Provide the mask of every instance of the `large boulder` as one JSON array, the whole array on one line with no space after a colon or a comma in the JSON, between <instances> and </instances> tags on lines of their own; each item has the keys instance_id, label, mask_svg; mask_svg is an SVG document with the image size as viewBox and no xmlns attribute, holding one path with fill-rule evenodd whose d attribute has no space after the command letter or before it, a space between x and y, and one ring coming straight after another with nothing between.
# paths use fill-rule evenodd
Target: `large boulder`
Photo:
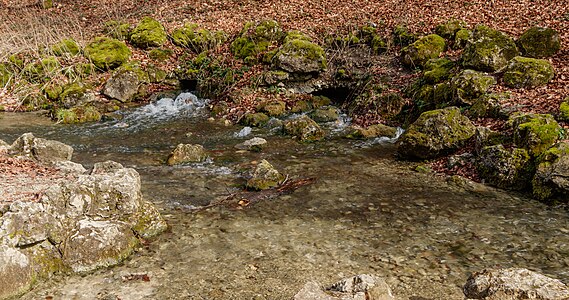
<instances>
[{"instance_id":1,"label":"large boulder","mask_svg":"<svg viewBox=\"0 0 569 300\"><path fill-rule=\"evenodd\" d=\"M208 156L203 146L198 144L178 144L176 148L171 153L167 160L167 165L176 165L186 163L201 162L207 159Z\"/></svg>"},{"instance_id":2,"label":"large boulder","mask_svg":"<svg viewBox=\"0 0 569 300\"><path fill-rule=\"evenodd\" d=\"M410 125L406 132L401 137L398 147L398 153L405 157L423 159L427 159L450 153L462 146L465 142L473 136L475 132L475 127L469 119L461 114L457 107L448 107L448 108L429 111L422 113L418 119Z\"/></svg>"},{"instance_id":3,"label":"large boulder","mask_svg":"<svg viewBox=\"0 0 569 300\"><path fill-rule=\"evenodd\" d=\"M274 168L269 162L265 160L261 160L257 165L254 170L250 179L247 181L246 186L247 188L255 190L265 190L271 188L276 187L283 181L285 177Z\"/></svg>"},{"instance_id":4,"label":"large boulder","mask_svg":"<svg viewBox=\"0 0 569 300\"><path fill-rule=\"evenodd\" d=\"M306 283L303 287L293 298L293 300L394 300L395 298L386 282L382 279L372 275L362 274L347 278L342 280L328 287L324 288L317 282L313 281Z\"/></svg>"},{"instance_id":5,"label":"large boulder","mask_svg":"<svg viewBox=\"0 0 569 300\"><path fill-rule=\"evenodd\" d=\"M537 164L536 173L532 181L533 195L540 200L556 200L562 202L569 202L569 141L562 141L546 151L538 157Z\"/></svg>"},{"instance_id":6,"label":"large boulder","mask_svg":"<svg viewBox=\"0 0 569 300\"><path fill-rule=\"evenodd\" d=\"M534 114L530 113L526 114L513 114L508 121L512 126L513 130L514 143L519 147L527 149L532 156L536 157L549 148L558 140L562 130L561 126L557 122L552 115L546 114Z\"/></svg>"},{"instance_id":7,"label":"large boulder","mask_svg":"<svg viewBox=\"0 0 569 300\"><path fill-rule=\"evenodd\" d=\"M502 300L532 299L539 300L560 300L569 299L569 288L560 281L526 269L520 268L508 268L504 269L489 269L471 274L463 288L463 291L467 299Z\"/></svg>"},{"instance_id":8,"label":"large boulder","mask_svg":"<svg viewBox=\"0 0 569 300\"><path fill-rule=\"evenodd\" d=\"M327 63L325 52L319 45L309 41L301 39L291 39L282 46L278 50L274 57L275 66L290 73L305 74L314 73L318 73L326 69Z\"/></svg>"},{"instance_id":9,"label":"large boulder","mask_svg":"<svg viewBox=\"0 0 569 300\"><path fill-rule=\"evenodd\" d=\"M125 71L121 70L117 72L106 82L102 92L106 96L118 100L122 102L128 102L132 100L138 92L140 84L139 75L132 71Z\"/></svg>"},{"instance_id":10,"label":"large boulder","mask_svg":"<svg viewBox=\"0 0 569 300\"><path fill-rule=\"evenodd\" d=\"M401 50L401 56L403 64L410 67L423 67L426 62L431 59L439 57L440 53L444 51L446 44L444 39L438 35L432 34L427 36L423 37L416 41L412 44L406 47Z\"/></svg>"},{"instance_id":11,"label":"large boulder","mask_svg":"<svg viewBox=\"0 0 569 300\"><path fill-rule=\"evenodd\" d=\"M496 81L494 77L482 72L478 72L473 70L464 70L451 79L451 88L453 93L453 97L457 103L471 105L479 98L487 92L492 86L496 84Z\"/></svg>"},{"instance_id":12,"label":"large boulder","mask_svg":"<svg viewBox=\"0 0 569 300\"><path fill-rule=\"evenodd\" d=\"M535 27L531 27L523 33L517 41L517 45L524 56L535 58L544 58L549 57L557 53L561 47L560 37L557 31L551 28Z\"/></svg>"},{"instance_id":13,"label":"large boulder","mask_svg":"<svg viewBox=\"0 0 569 300\"><path fill-rule=\"evenodd\" d=\"M484 25L477 25L464 50L462 57L463 64L466 68L470 68L481 71L494 72L506 66L509 60L520 54L515 43L508 35L499 31L490 28Z\"/></svg>"},{"instance_id":14,"label":"large boulder","mask_svg":"<svg viewBox=\"0 0 569 300\"><path fill-rule=\"evenodd\" d=\"M308 142L317 141L323 139L325 135L325 133L316 122L307 116L303 115L299 117L285 122L283 127L284 133L295 137L304 142Z\"/></svg>"},{"instance_id":15,"label":"large boulder","mask_svg":"<svg viewBox=\"0 0 569 300\"><path fill-rule=\"evenodd\" d=\"M476 165L480 175L484 180L490 184L501 188L515 190L521 190L528 186L533 173L532 169L531 158L527 150L518 148L508 149L501 145L483 147L480 152L477 158Z\"/></svg>"},{"instance_id":16,"label":"large boulder","mask_svg":"<svg viewBox=\"0 0 569 300\"><path fill-rule=\"evenodd\" d=\"M61 161L67 161L71 159L73 153L73 149L72 147L58 141L48 140L41 138L37 138L31 133L26 133L15 140L11 146L9 151L11 154L25 156L32 158L40 162L47 163L55 163Z\"/></svg>"},{"instance_id":17,"label":"large boulder","mask_svg":"<svg viewBox=\"0 0 569 300\"><path fill-rule=\"evenodd\" d=\"M427 83L431 84L435 84L443 82L449 79L452 75L452 71L455 66L455 62L447 58L435 58L427 61L424 66L423 73L423 78Z\"/></svg>"},{"instance_id":18,"label":"large boulder","mask_svg":"<svg viewBox=\"0 0 569 300\"><path fill-rule=\"evenodd\" d=\"M510 61L505 69L503 77L504 84L509 87L516 88L530 88L544 85L554 78L554 69L552 65L548 60L529 58L517 56Z\"/></svg>"},{"instance_id":19,"label":"large boulder","mask_svg":"<svg viewBox=\"0 0 569 300\"><path fill-rule=\"evenodd\" d=\"M130 39L131 43L137 47L145 49L151 47L159 47L163 45L167 40L167 34L163 26L156 20L150 17L144 17L133 30L131 34Z\"/></svg>"},{"instance_id":20,"label":"large boulder","mask_svg":"<svg viewBox=\"0 0 569 300\"><path fill-rule=\"evenodd\" d=\"M105 70L117 68L129 60L132 53L125 43L115 39L103 37L99 37L87 45L84 50L84 54L97 68Z\"/></svg>"}]
</instances>

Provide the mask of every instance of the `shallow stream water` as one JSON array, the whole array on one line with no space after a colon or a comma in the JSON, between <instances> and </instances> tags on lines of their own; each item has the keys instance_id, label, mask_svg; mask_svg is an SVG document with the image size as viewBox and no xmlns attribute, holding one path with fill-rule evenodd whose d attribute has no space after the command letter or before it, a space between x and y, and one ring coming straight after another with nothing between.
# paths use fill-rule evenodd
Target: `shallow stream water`
<instances>
[{"instance_id":1,"label":"shallow stream water","mask_svg":"<svg viewBox=\"0 0 569 300\"><path fill-rule=\"evenodd\" d=\"M528 198L475 184L448 183L441 177L413 172L412 165L395 160L395 146L390 143L366 143L342 139L338 133L322 142L303 144L264 129L254 129L245 138L238 135L242 128L208 121L202 102L188 95L180 101L169 100L124 113L122 120L88 125L57 125L36 114L0 114L0 139L11 142L24 132L33 132L36 136L58 140L73 146L75 150L73 160L88 167L97 161L115 160L141 173L144 197L157 205L171 227L168 231L141 248L139 252L119 266L84 276L57 276L36 286L22 299L128 299L289 299L308 281L315 280L327 285L354 274L369 273L384 277L399 299L463 299L461 288L470 273L488 267L525 267L569 283L569 214L565 209L546 206ZM218 207L199 211L195 208L226 197L238 191L245 181L244 175L254 162L265 158L290 178L316 178L315 183L302 187L291 194L260 202L240 210ZM172 167L163 164L169 153L179 143L199 143L209 150L212 159L204 163ZM234 148L235 144L256 136L266 138L269 145L261 152L240 151ZM332 124L329 131L340 132L344 125ZM149 275L144 281L134 275Z\"/></svg>"}]
</instances>

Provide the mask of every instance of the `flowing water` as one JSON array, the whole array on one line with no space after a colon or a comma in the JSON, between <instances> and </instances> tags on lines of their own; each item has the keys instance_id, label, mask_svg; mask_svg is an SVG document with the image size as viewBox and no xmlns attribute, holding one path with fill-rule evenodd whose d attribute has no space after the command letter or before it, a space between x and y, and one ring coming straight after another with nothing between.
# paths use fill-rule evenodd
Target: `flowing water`
<instances>
[{"instance_id":1,"label":"flowing water","mask_svg":"<svg viewBox=\"0 0 569 300\"><path fill-rule=\"evenodd\" d=\"M142 177L144 197L156 204L172 228L146 245L122 265L83 276L57 276L37 286L22 299L186 299L290 299L307 281L315 280L327 285L353 274L370 273L384 277L400 299L463 299L461 288L469 273L488 267L522 267L534 270L569 283L569 213L563 208L549 207L521 196L470 183L448 183L441 177L413 172L410 164L395 160L393 140L379 139L367 142L345 140L338 136L345 124L329 124L330 138L322 142L303 144L263 129L245 129L208 121L203 102L188 93L176 99L164 99L154 104L124 113L121 120L89 125L58 125L34 114L3 114L0 118L0 139L11 142L24 132L34 132L36 136L59 140L73 146L76 151L73 160L89 167L95 162L111 159L138 170ZM199 210L194 209L238 191L245 181L244 177L252 162L266 159L291 178L316 177L315 183L302 187L291 194L260 202L240 210L221 207ZM203 163L171 167L163 164L169 153L178 143L199 143L209 150L211 159ZM266 138L269 146L261 152L240 151L234 148L235 144L256 136ZM149 280L139 280L145 273Z\"/></svg>"}]
</instances>

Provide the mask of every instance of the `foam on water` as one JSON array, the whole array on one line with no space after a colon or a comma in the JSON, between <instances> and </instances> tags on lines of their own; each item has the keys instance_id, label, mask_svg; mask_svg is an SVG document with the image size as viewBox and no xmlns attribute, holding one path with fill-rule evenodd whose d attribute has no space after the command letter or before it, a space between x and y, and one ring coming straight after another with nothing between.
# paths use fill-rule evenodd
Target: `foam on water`
<instances>
[{"instance_id":1,"label":"foam on water","mask_svg":"<svg viewBox=\"0 0 569 300\"><path fill-rule=\"evenodd\" d=\"M405 131L405 130L399 127L397 127L396 132L394 137L391 137L383 136L368 140L355 144L355 146L361 148L365 148L378 144L392 144L396 143L401 136Z\"/></svg>"}]
</instances>

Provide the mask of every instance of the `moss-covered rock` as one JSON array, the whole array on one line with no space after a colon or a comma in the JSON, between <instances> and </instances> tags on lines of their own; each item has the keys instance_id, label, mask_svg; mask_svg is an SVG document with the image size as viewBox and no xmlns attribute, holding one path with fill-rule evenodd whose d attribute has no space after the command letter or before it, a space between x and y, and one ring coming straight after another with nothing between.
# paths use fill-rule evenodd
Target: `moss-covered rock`
<instances>
[{"instance_id":1,"label":"moss-covered rock","mask_svg":"<svg viewBox=\"0 0 569 300\"><path fill-rule=\"evenodd\" d=\"M257 190L265 190L271 188L276 187L283 181L285 177L281 174L267 161L263 159L257 165L252 174L252 177L247 181L246 186L248 189Z\"/></svg>"},{"instance_id":2,"label":"moss-covered rock","mask_svg":"<svg viewBox=\"0 0 569 300\"><path fill-rule=\"evenodd\" d=\"M72 56L79 54L81 52L81 48L80 47L75 40L71 38L67 38L62 40L51 47L51 50L55 56L62 56L68 54Z\"/></svg>"},{"instance_id":3,"label":"moss-covered rock","mask_svg":"<svg viewBox=\"0 0 569 300\"><path fill-rule=\"evenodd\" d=\"M305 40L298 39L294 39L289 41L279 48L278 52L274 55L275 66L278 68L291 73L303 74L314 73L318 73L326 69L327 63L325 52L319 45Z\"/></svg>"},{"instance_id":4,"label":"moss-covered rock","mask_svg":"<svg viewBox=\"0 0 569 300\"><path fill-rule=\"evenodd\" d=\"M79 123L94 122L101 121L102 115L96 107L89 105L84 106L75 107L68 109L60 109L56 110L55 114L55 118L58 123L69 124Z\"/></svg>"},{"instance_id":5,"label":"moss-covered rock","mask_svg":"<svg viewBox=\"0 0 569 300\"><path fill-rule=\"evenodd\" d=\"M552 65L548 60L540 59L528 58L517 56L510 61L505 69L503 77L504 84L509 87L516 88L530 88L545 85L554 77L554 70Z\"/></svg>"},{"instance_id":6,"label":"moss-covered rock","mask_svg":"<svg viewBox=\"0 0 569 300\"><path fill-rule=\"evenodd\" d=\"M511 143L511 138L508 134L503 132L495 131L487 127L480 126L476 128L475 136L473 137L474 141L475 151L479 154L485 147Z\"/></svg>"},{"instance_id":7,"label":"moss-covered rock","mask_svg":"<svg viewBox=\"0 0 569 300\"><path fill-rule=\"evenodd\" d=\"M261 127L268 123L270 117L263 113L249 113L244 116L241 120L241 124L248 126L257 127Z\"/></svg>"},{"instance_id":8,"label":"moss-covered rock","mask_svg":"<svg viewBox=\"0 0 569 300\"><path fill-rule=\"evenodd\" d=\"M221 31L213 32L206 29L199 29L199 25L195 24L187 23L183 27L175 29L171 34L170 37L173 43L178 46L188 48L196 53L200 53L214 48L226 41L226 34Z\"/></svg>"},{"instance_id":9,"label":"moss-covered rock","mask_svg":"<svg viewBox=\"0 0 569 300\"><path fill-rule=\"evenodd\" d=\"M275 85L282 82L286 82L290 78L290 74L287 72L280 70L270 70L272 71L268 71L263 74L263 79L266 84L271 85Z\"/></svg>"},{"instance_id":10,"label":"moss-covered rock","mask_svg":"<svg viewBox=\"0 0 569 300\"><path fill-rule=\"evenodd\" d=\"M469 119L461 115L460 110L456 107L448 107L448 108L429 111L422 113L418 119L413 123L401 137L398 147L398 152L401 156L412 158L427 159L450 153L456 150L475 134L475 127Z\"/></svg>"},{"instance_id":11,"label":"moss-covered rock","mask_svg":"<svg viewBox=\"0 0 569 300\"><path fill-rule=\"evenodd\" d=\"M57 74L62 68L60 63L57 58L53 56L50 56L35 62L31 62L24 66L22 73L25 77L27 79L32 82L42 82L46 81Z\"/></svg>"},{"instance_id":12,"label":"moss-covered rock","mask_svg":"<svg viewBox=\"0 0 569 300\"><path fill-rule=\"evenodd\" d=\"M520 54L514 41L506 34L483 25L479 25L475 27L472 37L467 44L462 55L462 59L464 67L482 71L494 72L506 66L509 60Z\"/></svg>"},{"instance_id":13,"label":"moss-covered rock","mask_svg":"<svg viewBox=\"0 0 569 300\"><path fill-rule=\"evenodd\" d=\"M553 145L558 140L561 133L561 127L550 114L513 114L507 122L512 125L513 131L514 142L518 147L527 149L530 155L534 157L538 156Z\"/></svg>"},{"instance_id":14,"label":"moss-covered rock","mask_svg":"<svg viewBox=\"0 0 569 300\"><path fill-rule=\"evenodd\" d=\"M286 103L282 101L278 100L274 100L276 101L271 101L261 104L258 108L260 111L265 112L268 116L275 117L281 116L285 113L286 109Z\"/></svg>"},{"instance_id":15,"label":"moss-covered rock","mask_svg":"<svg viewBox=\"0 0 569 300\"><path fill-rule=\"evenodd\" d=\"M568 97L560 104L559 111L559 120L567 122L569 122L569 97Z\"/></svg>"},{"instance_id":16,"label":"moss-covered rock","mask_svg":"<svg viewBox=\"0 0 569 300\"><path fill-rule=\"evenodd\" d=\"M462 29L458 31L457 31L454 38L454 42L452 43L451 48L455 50L463 49L465 47L472 36L472 31L467 29Z\"/></svg>"},{"instance_id":17,"label":"moss-covered rock","mask_svg":"<svg viewBox=\"0 0 569 300\"><path fill-rule=\"evenodd\" d=\"M476 165L480 175L483 179L490 184L500 188L516 190L522 190L528 186L532 177L533 173L531 158L526 149L517 148L507 149L502 145L483 147L478 157Z\"/></svg>"},{"instance_id":18,"label":"moss-covered rock","mask_svg":"<svg viewBox=\"0 0 569 300\"><path fill-rule=\"evenodd\" d=\"M549 57L557 53L561 47L560 37L557 31L551 28L531 27L523 33L517 41L517 44L523 56L535 58L544 58Z\"/></svg>"},{"instance_id":19,"label":"moss-covered rock","mask_svg":"<svg viewBox=\"0 0 569 300\"><path fill-rule=\"evenodd\" d=\"M457 103L471 105L480 97L486 93L490 88L492 86L496 84L496 80L494 77L482 72L478 72L473 70L464 70L451 79L451 86L453 93L453 98Z\"/></svg>"},{"instance_id":20,"label":"moss-covered rock","mask_svg":"<svg viewBox=\"0 0 569 300\"><path fill-rule=\"evenodd\" d=\"M437 25L435 29L435 33L440 36L448 40L452 40L455 36L458 31L465 28L466 27L466 23L464 21L455 19L451 19L444 23Z\"/></svg>"},{"instance_id":21,"label":"moss-covered rock","mask_svg":"<svg viewBox=\"0 0 569 300\"><path fill-rule=\"evenodd\" d=\"M318 108L332 104L332 103L331 99L325 96L321 95L316 95L318 96L312 96L309 102L310 102L311 107L316 108Z\"/></svg>"},{"instance_id":22,"label":"moss-covered rock","mask_svg":"<svg viewBox=\"0 0 569 300\"><path fill-rule=\"evenodd\" d=\"M277 44L284 36L283 32L278 22L271 20L264 20L257 24L252 22L249 22L245 24L239 35L231 44L231 51L237 58L241 58L248 62L256 62L259 54L268 50L269 46Z\"/></svg>"},{"instance_id":23,"label":"moss-covered rock","mask_svg":"<svg viewBox=\"0 0 569 300\"><path fill-rule=\"evenodd\" d=\"M131 43L137 47L145 49L151 47L161 47L167 40L167 34L162 24L156 20L150 17L144 17L133 30L130 39Z\"/></svg>"},{"instance_id":24,"label":"moss-covered rock","mask_svg":"<svg viewBox=\"0 0 569 300\"><path fill-rule=\"evenodd\" d=\"M397 128L389 126L382 124L375 124L364 128L358 126L354 126L350 129L350 133L345 137L353 139L368 139L372 138L383 137L394 138L397 132Z\"/></svg>"},{"instance_id":25,"label":"moss-covered rock","mask_svg":"<svg viewBox=\"0 0 569 300\"><path fill-rule=\"evenodd\" d=\"M0 89L6 87L12 83L13 83L14 79L14 75L9 65L5 63L0 63Z\"/></svg>"},{"instance_id":26,"label":"moss-covered rock","mask_svg":"<svg viewBox=\"0 0 569 300\"><path fill-rule=\"evenodd\" d=\"M357 35L360 43L366 44L372 49L373 53L378 54L386 51L388 47L386 40L378 34L376 27L370 26L363 26L359 28Z\"/></svg>"},{"instance_id":27,"label":"moss-covered rock","mask_svg":"<svg viewBox=\"0 0 569 300\"><path fill-rule=\"evenodd\" d=\"M208 156L203 146L196 144L179 144L172 152L169 156L167 160L167 164L172 166L173 165L183 164L184 163L201 162L207 159Z\"/></svg>"},{"instance_id":28,"label":"moss-covered rock","mask_svg":"<svg viewBox=\"0 0 569 300\"><path fill-rule=\"evenodd\" d=\"M93 93L88 91L86 87L78 83L71 83L63 86L63 92L59 96L59 101L63 106L65 108L70 108L74 106L80 106L86 103L92 102L96 99Z\"/></svg>"},{"instance_id":29,"label":"moss-covered rock","mask_svg":"<svg viewBox=\"0 0 569 300\"><path fill-rule=\"evenodd\" d=\"M146 66L146 70L147 76L150 83L160 83L165 81L167 77L167 72L154 65L150 64Z\"/></svg>"},{"instance_id":30,"label":"moss-covered rock","mask_svg":"<svg viewBox=\"0 0 569 300\"><path fill-rule=\"evenodd\" d=\"M141 82L137 73L133 71L125 70L121 69L114 73L112 77L108 79L103 88L102 93L106 96L110 98L118 100L122 102L128 102L134 99L135 95L138 93Z\"/></svg>"},{"instance_id":31,"label":"moss-covered rock","mask_svg":"<svg viewBox=\"0 0 569 300\"><path fill-rule=\"evenodd\" d=\"M537 166L535 175L532 181L533 195L540 200L545 201L558 201L564 203L569 203L569 141L562 141L549 149L539 156L537 160Z\"/></svg>"},{"instance_id":32,"label":"moss-covered rock","mask_svg":"<svg viewBox=\"0 0 569 300\"><path fill-rule=\"evenodd\" d=\"M506 93L492 93L490 94L485 94L475 100L471 107L468 110L467 116L477 118L481 117L484 118L507 118L507 112L502 108L502 103L508 99L509 99L510 95Z\"/></svg>"},{"instance_id":33,"label":"moss-covered rock","mask_svg":"<svg viewBox=\"0 0 569 300\"><path fill-rule=\"evenodd\" d=\"M295 137L304 142L311 142L320 140L324 138L325 133L316 122L307 116L305 115L300 116L300 117L286 121L283 127L284 133Z\"/></svg>"},{"instance_id":34,"label":"moss-covered rock","mask_svg":"<svg viewBox=\"0 0 569 300\"><path fill-rule=\"evenodd\" d=\"M130 49L126 45L125 43L115 39L103 37L99 37L87 45L84 50L84 55L98 68L104 70L114 69L125 63L130 59L131 53Z\"/></svg>"},{"instance_id":35,"label":"moss-covered rock","mask_svg":"<svg viewBox=\"0 0 569 300\"><path fill-rule=\"evenodd\" d=\"M43 86L42 90L47 99L54 101L55 101L60 98L59 97L63 91L63 86L57 83L52 82L44 86Z\"/></svg>"},{"instance_id":36,"label":"moss-covered rock","mask_svg":"<svg viewBox=\"0 0 569 300\"><path fill-rule=\"evenodd\" d=\"M111 20L104 23L104 33L109 36L116 39L121 40L128 40L130 39L131 31L131 27L128 23L116 20Z\"/></svg>"},{"instance_id":37,"label":"moss-covered rock","mask_svg":"<svg viewBox=\"0 0 569 300\"><path fill-rule=\"evenodd\" d=\"M424 66L423 75L424 80L429 84L433 84L440 83L449 79L452 75L452 71L456 64L451 60L447 58L435 58L427 61Z\"/></svg>"},{"instance_id":38,"label":"moss-covered rock","mask_svg":"<svg viewBox=\"0 0 569 300\"><path fill-rule=\"evenodd\" d=\"M394 44L398 45L402 47L405 47L413 43L417 40L417 36L414 34L410 33L408 29L404 26L400 25L398 25L394 27L393 32L393 36Z\"/></svg>"},{"instance_id":39,"label":"moss-covered rock","mask_svg":"<svg viewBox=\"0 0 569 300\"><path fill-rule=\"evenodd\" d=\"M324 107L326 108L321 108L317 109L310 113L310 117L315 121L319 123L331 122L338 121L340 116L339 117L339 112L338 108L334 107Z\"/></svg>"},{"instance_id":40,"label":"moss-covered rock","mask_svg":"<svg viewBox=\"0 0 569 300\"><path fill-rule=\"evenodd\" d=\"M434 58L438 58L441 53L445 50L445 40L441 37L435 34L432 34L427 36L423 37L416 41L412 44L406 47L401 50L401 56L403 64L409 67L418 67L422 68L427 61Z\"/></svg>"},{"instance_id":41,"label":"moss-covered rock","mask_svg":"<svg viewBox=\"0 0 569 300\"><path fill-rule=\"evenodd\" d=\"M165 61L169 59L173 54L173 51L169 49L156 48L149 51L149 58L150 58L157 61Z\"/></svg>"}]
</instances>

